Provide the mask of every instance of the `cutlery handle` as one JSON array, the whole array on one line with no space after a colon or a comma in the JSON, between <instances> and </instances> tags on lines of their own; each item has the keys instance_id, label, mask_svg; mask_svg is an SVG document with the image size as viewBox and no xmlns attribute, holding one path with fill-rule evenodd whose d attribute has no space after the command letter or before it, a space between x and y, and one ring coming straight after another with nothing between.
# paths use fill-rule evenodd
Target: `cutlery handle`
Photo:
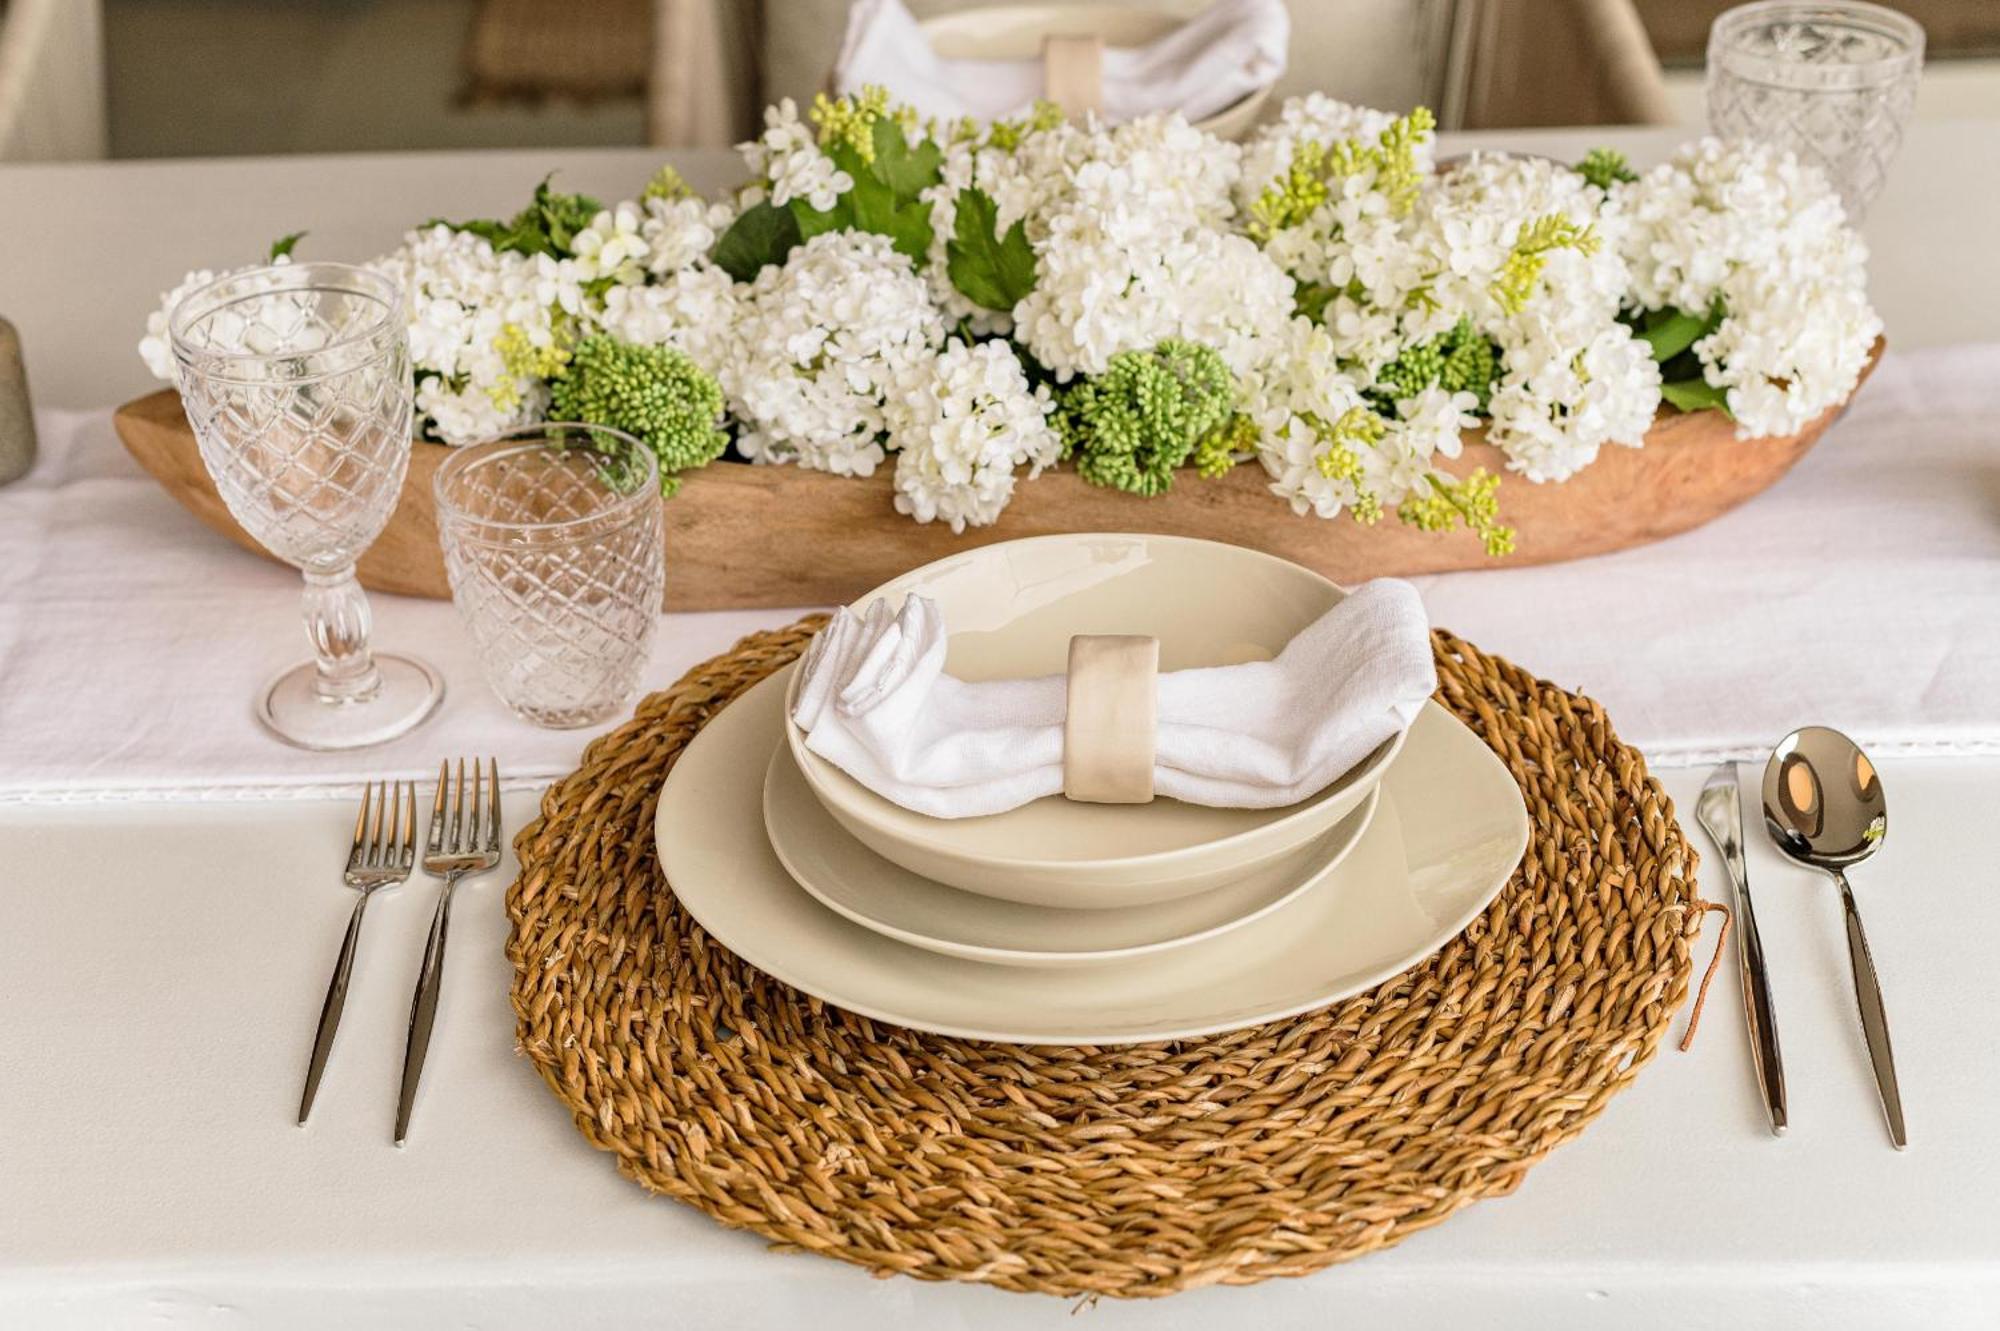
<instances>
[{"instance_id":1,"label":"cutlery handle","mask_svg":"<svg viewBox=\"0 0 2000 1331\"><path fill-rule=\"evenodd\" d=\"M342 1015L364 913L370 894L364 891L360 893L351 914L320 1016L312 1048L296 1122L302 1127L308 1119Z\"/></svg>"},{"instance_id":2,"label":"cutlery handle","mask_svg":"<svg viewBox=\"0 0 2000 1331\"><path fill-rule=\"evenodd\" d=\"M459 875L453 874L446 877L432 920L412 1006L397 1107L394 1140L398 1146L404 1142L433 1027L443 971L451 899Z\"/></svg>"},{"instance_id":3,"label":"cutlery handle","mask_svg":"<svg viewBox=\"0 0 2000 1331\"><path fill-rule=\"evenodd\" d=\"M1843 874L1834 875L1841 890L1851 964L1862 1027L1892 1141L1896 1149L1904 1149L1908 1140L1887 1020L1875 968L1854 896Z\"/></svg>"},{"instance_id":4,"label":"cutlery handle","mask_svg":"<svg viewBox=\"0 0 2000 1331\"><path fill-rule=\"evenodd\" d=\"M1757 1079L1764 1096L1773 1135L1782 1135L1788 1125L1787 1098L1777 1026L1768 969L1751 899L1747 891L1739 888L1738 899L1740 922L1738 955Z\"/></svg>"}]
</instances>

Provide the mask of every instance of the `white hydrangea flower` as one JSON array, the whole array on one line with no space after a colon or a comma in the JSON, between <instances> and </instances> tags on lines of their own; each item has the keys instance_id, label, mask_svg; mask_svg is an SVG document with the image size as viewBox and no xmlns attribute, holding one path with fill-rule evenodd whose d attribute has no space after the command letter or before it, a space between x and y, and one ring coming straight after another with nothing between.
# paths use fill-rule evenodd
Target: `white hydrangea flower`
<instances>
[{"instance_id":1,"label":"white hydrangea flower","mask_svg":"<svg viewBox=\"0 0 2000 1331\"><path fill-rule=\"evenodd\" d=\"M668 345L684 353L700 367L718 376L739 352L739 288L722 269L704 265L670 273L646 285L615 286L606 291L595 322L602 331L622 341L642 345Z\"/></svg>"},{"instance_id":2,"label":"white hydrangea flower","mask_svg":"<svg viewBox=\"0 0 2000 1331\"><path fill-rule=\"evenodd\" d=\"M923 281L886 237L866 232L838 231L819 234L793 250L783 264L764 267L740 298L741 353L719 375L743 426L738 448L755 461L787 462L844 475L869 475L885 459L886 401L944 340L944 325Z\"/></svg>"},{"instance_id":3,"label":"white hydrangea flower","mask_svg":"<svg viewBox=\"0 0 2000 1331\"><path fill-rule=\"evenodd\" d=\"M174 308L185 296L225 276L234 276L266 265L245 265L221 272L205 269L192 270L170 291L163 293L158 307L148 315L145 334L138 344L139 356L156 379L171 383L178 379L169 333L169 319ZM280 255L271 262L280 267L291 262L289 256Z\"/></svg>"},{"instance_id":4,"label":"white hydrangea flower","mask_svg":"<svg viewBox=\"0 0 2000 1331\"><path fill-rule=\"evenodd\" d=\"M1611 206L1623 219L1622 248L1630 269L1632 303L1645 311L1670 307L1700 316L1720 300L1726 315L1716 331L1693 346L1709 383L1724 390L1741 438L1794 433L1852 392L1882 326L1865 293L1866 246L1846 221L1840 200L1818 169L1769 144L1708 138L1690 146L1637 181L1615 187Z\"/></svg>"},{"instance_id":5,"label":"white hydrangea flower","mask_svg":"<svg viewBox=\"0 0 2000 1331\"><path fill-rule=\"evenodd\" d=\"M812 208L823 211L833 208L841 195L852 189L854 181L820 149L813 129L801 120L793 100L785 97L779 104L765 108L764 131L758 138L739 145L739 151L751 172L768 183L770 202L781 207L794 198L803 198Z\"/></svg>"},{"instance_id":6,"label":"white hydrangea flower","mask_svg":"<svg viewBox=\"0 0 2000 1331\"><path fill-rule=\"evenodd\" d=\"M920 522L944 521L959 533L968 525L988 525L996 520L1013 495L1017 467L1028 466L1030 479L1060 459L1062 442L1048 420L1053 403L1046 388L1032 389L1018 359L1006 341L991 340L970 345L954 340L939 354L914 372L887 405L890 441L896 450L896 509Z\"/></svg>"}]
</instances>

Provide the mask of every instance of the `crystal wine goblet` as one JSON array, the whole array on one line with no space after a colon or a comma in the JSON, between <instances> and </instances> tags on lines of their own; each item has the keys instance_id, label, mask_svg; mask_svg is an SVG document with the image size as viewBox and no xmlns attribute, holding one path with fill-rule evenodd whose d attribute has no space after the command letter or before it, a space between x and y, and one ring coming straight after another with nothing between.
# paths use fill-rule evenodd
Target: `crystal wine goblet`
<instances>
[{"instance_id":1,"label":"crystal wine goblet","mask_svg":"<svg viewBox=\"0 0 2000 1331\"><path fill-rule=\"evenodd\" d=\"M256 701L257 716L280 739L310 749L351 749L385 741L411 729L431 713L444 691L438 674L420 660L371 653L369 604L353 573L355 562L380 534L394 509L410 459L413 392L403 292L391 278L373 270L319 262L257 268L225 276L184 296L168 316L178 384L204 463L232 516L271 553L304 573L304 616L315 659L279 675Z\"/></svg>"}]
</instances>

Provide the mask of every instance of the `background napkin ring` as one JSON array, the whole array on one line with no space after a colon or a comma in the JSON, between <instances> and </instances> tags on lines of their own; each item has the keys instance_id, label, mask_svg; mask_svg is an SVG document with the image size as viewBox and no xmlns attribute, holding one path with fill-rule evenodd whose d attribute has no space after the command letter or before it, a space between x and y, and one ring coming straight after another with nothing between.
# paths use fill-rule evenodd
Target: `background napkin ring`
<instances>
[{"instance_id":1,"label":"background napkin ring","mask_svg":"<svg viewBox=\"0 0 2000 1331\"><path fill-rule=\"evenodd\" d=\"M1158 638L1134 635L1075 635L1069 644L1064 742L1064 793L1068 799L1084 802L1138 804L1152 801L1157 719Z\"/></svg>"}]
</instances>

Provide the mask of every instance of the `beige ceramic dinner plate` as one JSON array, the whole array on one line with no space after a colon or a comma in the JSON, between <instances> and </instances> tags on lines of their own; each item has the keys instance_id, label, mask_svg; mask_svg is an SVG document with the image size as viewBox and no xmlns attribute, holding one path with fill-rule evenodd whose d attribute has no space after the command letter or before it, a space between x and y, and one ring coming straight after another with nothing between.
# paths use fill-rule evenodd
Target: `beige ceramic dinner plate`
<instances>
[{"instance_id":1,"label":"beige ceramic dinner plate","mask_svg":"<svg viewBox=\"0 0 2000 1331\"><path fill-rule=\"evenodd\" d=\"M982 680L1064 673L1072 634L1146 634L1159 638L1161 671L1269 659L1345 595L1335 584L1292 563L1251 550L1209 541L1151 535L1079 534L1022 539L969 550L912 571L860 598L857 609L880 597L898 605L910 593L936 601L950 635L946 669L961 679ZM1202 893L1301 850L1358 808L1395 756L1401 737L1383 743L1363 762L1307 800L1278 809L1211 808L1162 799L1139 806L1094 805L1050 797L999 815L950 820L924 816L885 800L805 748L803 732L787 720L787 743L815 794L842 826L876 853L926 878L1003 900L1068 909L1132 907Z\"/></svg>"},{"instance_id":2,"label":"beige ceramic dinner plate","mask_svg":"<svg viewBox=\"0 0 2000 1331\"><path fill-rule=\"evenodd\" d=\"M661 790L656 828L660 862L679 901L719 943L777 979L834 1005L880 1020L957 1037L1044 1044L1114 1044L1201 1036L1307 1011L1364 990L1426 957L1465 927L1499 891L1526 848L1529 824L1519 791L1500 762L1475 735L1435 704L1427 704L1384 780L1376 814L1344 862L1300 897L1242 929L1155 956L1088 967L1037 969L994 966L913 948L863 928L818 904L791 879L771 847L758 812L769 757L783 735L783 674L759 683L713 718L682 754Z\"/></svg>"},{"instance_id":3,"label":"beige ceramic dinner plate","mask_svg":"<svg viewBox=\"0 0 2000 1331\"><path fill-rule=\"evenodd\" d=\"M766 833L779 860L802 888L830 909L872 931L926 950L999 965L1056 967L1099 964L1172 950L1248 925L1312 887L1346 856L1367 826L1380 788L1322 838L1266 867L1209 892L1152 905L1119 909L1071 910L1030 906L957 890L919 876L879 856L851 836L818 803L786 746L777 745L767 770L762 796Z\"/></svg>"}]
</instances>

